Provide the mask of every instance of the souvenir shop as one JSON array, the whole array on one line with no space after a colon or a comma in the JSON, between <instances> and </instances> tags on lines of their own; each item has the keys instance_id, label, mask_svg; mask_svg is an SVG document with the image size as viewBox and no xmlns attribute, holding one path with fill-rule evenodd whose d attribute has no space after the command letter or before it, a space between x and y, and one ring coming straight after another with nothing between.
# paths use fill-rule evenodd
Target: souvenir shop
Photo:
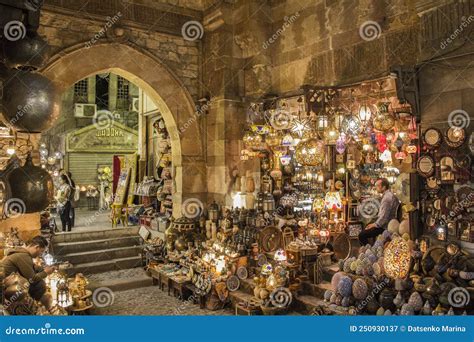
<instances>
[{"instance_id":1,"label":"souvenir shop","mask_svg":"<svg viewBox=\"0 0 474 342\"><path fill-rule=\"evenodd\" d=\"M470 161L462 156L470 152L464 127L452 126L444 131L420 123L415 109L397 97L396 80L389 77L342 88L306 87L301 95L269 99L263 102L250 104L247 113L248 127L242 137L241 160L258 159L259 168L236 176L232 188L234 207L225 207L215 202L204 208L192 203L183 207L183 217L172 221L164 233L148 239L146 251L148 270L156 285L173 295L211 310L231 307L239 315L267 315L286 314L294 310L307 314L448 315L466 314L472 311L470 300L474 283L471 225L474 194L470 183ZM381 178L386 179L399 204L382 233L370 239L369 244L361 245L358 237L378 216L382 203L376 185Z\"/></svg>"}]
</instances>

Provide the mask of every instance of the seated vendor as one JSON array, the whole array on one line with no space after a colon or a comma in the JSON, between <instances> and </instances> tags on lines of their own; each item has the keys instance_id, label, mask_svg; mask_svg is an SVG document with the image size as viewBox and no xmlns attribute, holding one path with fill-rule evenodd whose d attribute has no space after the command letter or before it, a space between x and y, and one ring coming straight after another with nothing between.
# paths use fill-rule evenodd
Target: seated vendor
<instances>
[{"instance_id":1,"label":"seated vendor","mask_svg":"<svg viewBox=\"0 0 474 342\"><path fill-rule=\"evenodd\" d=\"M362 247L367 244L369 238L375 238L382 233L387 227L390 220L397 218L397 212L400 202L396 196L392 193L390 189L390 185L387 179L382 178L377 180L375 186L378 193L382 194L382 197L378 214L378 218L375 222L368 225L366 227L359 235L359 241Z\"/></svg>"},{"instance_id":2,"label":"seated vendor","mask_svg":"<svg viewBox=\"0 0 474 342\"><path fill-rule=\"evenodd\" d=\"M34 264L33 259L40 256L45 252L48 242L43 236L36 236L28 242L25 248L15 248L9 251L6 257L1 260L0 264L6 277L13 273L17 273L29 282L29 293L32 298L40 302L48 309L51 307L51 298L46 292L46 284L44 280L48 274L51 274L55 269L54 267L48 266L43 269L37 268Z\"/></svg>"}]
</instances>

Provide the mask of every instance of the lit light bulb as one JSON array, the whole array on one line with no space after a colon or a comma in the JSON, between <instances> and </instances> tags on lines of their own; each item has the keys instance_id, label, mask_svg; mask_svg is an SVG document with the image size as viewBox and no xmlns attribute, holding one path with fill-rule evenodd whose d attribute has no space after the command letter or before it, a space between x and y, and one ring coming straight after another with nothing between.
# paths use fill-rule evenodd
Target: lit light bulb
<instances>
[{"instance_id":1,"label":"lit light bulb","mask_svg":"<svg viewBox=\"0 0 474 342\"><path fill-rule=\"evenodd\" d=\"M8 147L6 151L8 155L12 156L13 155L14 155L16 151L15 148L16 147L10 146L12 147Z\"/></svg>"}]
</instances>

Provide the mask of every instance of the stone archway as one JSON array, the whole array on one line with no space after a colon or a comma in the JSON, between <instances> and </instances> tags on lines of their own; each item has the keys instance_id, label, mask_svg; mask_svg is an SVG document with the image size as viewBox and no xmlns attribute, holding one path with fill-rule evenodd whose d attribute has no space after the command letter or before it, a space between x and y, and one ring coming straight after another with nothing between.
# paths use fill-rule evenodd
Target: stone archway
<instances>
[{"instance_id":1,"label":"stone archway","mask_svg":"<svg viewBox=\"0 0 474 342\"><path fill-rule=\"evenodd\" d=\"M90 47L80 44L64 50L52 57L48 63L40 72L54 82L57 86L59 91L64 91L78 81L94 74L106 72L112 72L126 78L144 90L153 100L159 108L171 137L172 153L172 162L174 171L175 191L173 196L174 208L173 213L175 217L181 215L181 203L184 198L195 197L202 200L206 191L205 182L206 178L201 135L193 101L189 93L174 74L167 67L148 52L129 45L118 43L98 43Z\"/></svg>"}]
</instances>

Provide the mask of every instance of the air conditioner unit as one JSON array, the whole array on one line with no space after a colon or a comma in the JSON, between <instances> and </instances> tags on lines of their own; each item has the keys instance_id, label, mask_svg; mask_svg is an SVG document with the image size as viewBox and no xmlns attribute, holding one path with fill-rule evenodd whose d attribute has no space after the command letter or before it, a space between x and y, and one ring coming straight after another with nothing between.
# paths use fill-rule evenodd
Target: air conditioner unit
<instances>
[{"instance_id":1,"label":"air conditioner unit","mask_svg":"<svg viewBox=\"0 0 474 342\"><path fill-rule=\"evenodd\" d=\"M97 108L96 104L82 104L76 103L74 109L74 116L77 118L93 118L96 114Z\"/></svg>"},{"instance_id":2,"label":"air conditioner unit","mask_svg":"<svg viewBox=\"0 0 474 342\"><path fill-rule=\"evenodd\" d=\"M131 111L134 111L139 112L139 99L138 97L134 97L133 99L132 97L132 106Z\"/></svg>"}]
</instances>

